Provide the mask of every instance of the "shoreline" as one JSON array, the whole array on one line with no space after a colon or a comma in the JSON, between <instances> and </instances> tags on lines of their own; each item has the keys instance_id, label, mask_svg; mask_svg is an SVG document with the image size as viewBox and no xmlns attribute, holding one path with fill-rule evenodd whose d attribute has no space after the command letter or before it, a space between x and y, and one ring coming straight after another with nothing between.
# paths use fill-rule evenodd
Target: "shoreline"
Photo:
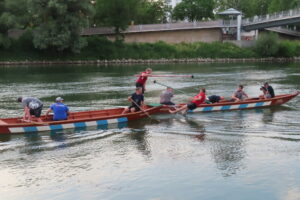
<instances>
[{"instance_id":1,"label":"shoreline","mask_svg":"<svg viewBox=\"0 0 300 200\"><path fill-rule=\"evenodd\" d=\"M23 65L62 65L60 64L69 65L87 65L91 64L102 65L128 64L161 64L168 63L172 64L181 63L241 63L268 62L281 62L279 63L288 62L300 62L300 57L286 58L276 58L272 57L270 58L214 58L216 59L208 58L189 58L167 59L163 58L159 59L126 59L104 60L77 60L71 61L73 60L59 61L0 61L0 66Z\"/></svg>"}]
</instances>

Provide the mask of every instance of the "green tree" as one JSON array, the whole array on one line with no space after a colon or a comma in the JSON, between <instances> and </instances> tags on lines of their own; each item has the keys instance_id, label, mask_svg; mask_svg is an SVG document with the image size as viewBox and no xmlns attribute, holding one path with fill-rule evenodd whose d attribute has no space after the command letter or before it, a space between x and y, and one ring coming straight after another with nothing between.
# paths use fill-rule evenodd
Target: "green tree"
<instances>
[{"instance_id":1,"label":"green tree","mask_svg":"<svg viewBox=\"0 0 300 200\"><path fill-rule=\"evenodd\" d=\"M92 5L90 0L29 0L29 10L32 15L34 27L33 36L33 41L35 48L42 49L51 49L57 51L70 50L73 52L79 52L82 47L86 45L85 39L80 36L82 29L88 25L88 19L93 13Z\"/></svg>"},{"instance_id":2,"label":"green tree","mask_svg":"<svg viewBox=\"0 0 300 200\"><path fill-rule=\"evenodd\" d=\"M138 7L141 1L142 0L97 0L96 3L96 14L95 18L98 26L101 26L114 27L114 30L117 36L116 39L118 40L122 40L124 36L120 33L125 30L126 30L129 25L134 19L135 15L136 17L138 12Z\"/></svg>"},{"instance_id":3,"label":"green tree","mask_svg":"<svg viewBox=\"0 0 300 200\"><path fill-rule=\"evenodd\" d=\"M273 33L268 33L270 34L261 34L255 45L255 50L258 54L259 55L265 57L272 57L276 56L279 50L279 38L277 34Z\"/></svg>"},{"instance_id":4,"label":"green tree","mask_svg":"<svg viewBox=\"0 0 300 200\"><path fill-rule=\"evenodd\" d=\"M14 28L23 28L26 23L28 20L28 18L26 6L26 0L0 0L0 48L7 48L11 45L11 40L8 36L8 30Z\"/></svg>"},{"instance_id":5,"label":"green tree","mask_svg":"<svg viewBox=\"0 0 300 200\"><path fill-rule=\"evenodd\" d=\"M187 19L189 21L200 21L204 19L205 18L213 18L214 16L213 12L214 6L214 0L183 0L181 3L177 4L178 5L174 8L172 18L178 20L183 20Z\"/></svg>"},{"instance_id":6,"label":"green tree","mask_svg":"<svg viewBox=\"0 0 300 200\"><path fill-rule=\"evenodd\" d=\"M134 19L134 23L137 24L150 24L163 23L167 21L167 16L170 15L171 11L171 6L168 5L165 0L142 0L139 5L138 7L138 11L137 15Z\"/></svg>"},{"instance_id":7,"label":"green tree","mask_svg":"<svg viewBox=\"0 0 300 200\"><path fill-rule=\"evenodd\" d=\"M300 6L300 0L288 0L290 1L282 0L271 0L271 1L268 8L269 13L277 12L279 11L283 11L296 8Z\"/></svg>"}]
</instances>

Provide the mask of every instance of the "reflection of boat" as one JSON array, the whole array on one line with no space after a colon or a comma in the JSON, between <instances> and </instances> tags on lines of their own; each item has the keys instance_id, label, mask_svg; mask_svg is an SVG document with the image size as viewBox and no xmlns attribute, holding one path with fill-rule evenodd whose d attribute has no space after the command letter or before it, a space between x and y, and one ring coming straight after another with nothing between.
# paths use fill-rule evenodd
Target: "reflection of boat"
<instances>
[{"instance_id":1,"label":"reflection of boat","mask_svg":"<svg viewBox=\"0 0 300 200\"><path fill-rule=\"evenodd\" d=\"M299 92L292 94L280 95L273 97L275 98L265 99L253 98L245 100L246 101L234 102L226 101L218 103L210 104L201 104L194 110L191 112L204 112L221 111L234 110L249 109L266 107L270 106L274 106L283 104L287 102L295 97L300 94L300 92ZM168 106L163 106L160 110L160 112L168 112L168 111L170 107ZM180 104L179 107L184 105L186 104Z\"/></svg>"},{"instance_id":2,"label":"reflection of boat","mask_svg":"<svg viewBox=\"0 0 300 200\"><path fill-rule=\"evenodd\" d=\"M127 113L122 115L124 108L117 108L111 109L90 111L76 112L70 113L68 120L57 121L53 121L48 119L44 116L40 117L43 121L42 123L36 122L23 122L18 118L12 118L0 119L0 134L5 134L24 133L29 132L52 131L66 129L80 129L88 127L106 126L109 124L123 123L128 121L142 118L147 117L146 113L141 111L134 113ZM145 110L148 114L153 114L160 110L161 106L156 107L146 107Z\"/></svg>"}]
</instances>

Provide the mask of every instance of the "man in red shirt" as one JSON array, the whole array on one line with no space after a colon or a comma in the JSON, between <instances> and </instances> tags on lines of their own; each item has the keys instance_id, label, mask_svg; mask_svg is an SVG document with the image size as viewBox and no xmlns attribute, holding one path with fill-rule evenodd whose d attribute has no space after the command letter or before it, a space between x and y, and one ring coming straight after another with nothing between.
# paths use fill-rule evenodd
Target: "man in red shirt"
<instances>
[{"instance_id":1,"label":"man in red shirt","mask_svg":"<svg viewBox=\"0 0 300 200\"><path fill-rule=\"evenodd\" d=\"M152 69L151 68L147 68L143 73L142 71L139 77L136 81L136 86L137 88L140 87L142 88L142 92L144 95L145 90L146 90L145 88L146 82L148 78L151 74L152 73Z\"/></svg>"},{"instance_id":2,"label":"man in red shirt","mask_svg":"<svg viewBox=\"0 0 300 200\"><path fill-rule=\"evenodd\" d=\"M199 94L195 96L192 99L191 97L191 102L185 105L180 108L173 111L169 110L170 113L172 114L176 113L180 111L184 111L182 112L185 113L189 110L193 110L197 108L200 104L204 103L206 99L206 92L205 88L202 88L199 93Z\"/></svg>"}]
</instances>

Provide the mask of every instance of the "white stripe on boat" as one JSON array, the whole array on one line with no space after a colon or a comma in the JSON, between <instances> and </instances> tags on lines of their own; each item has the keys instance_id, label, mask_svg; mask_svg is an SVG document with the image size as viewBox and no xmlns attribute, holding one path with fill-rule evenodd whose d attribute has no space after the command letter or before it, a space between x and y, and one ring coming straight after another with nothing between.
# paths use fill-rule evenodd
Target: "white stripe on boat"
<instances>
[{"instance_id":1,"label":"white stripe on boat","mask_svg":"<svg viewBox=\"0 0 300 200\"><path fill-rule=\"evenodd\" d=\"M30 132L49 131L60 130L67 129L80 128L84 128L94 126L108 126L108 124L114 124L123 123L128 121L127 117L123 117L123 118L112 119L104 120L90 121L84 122L80 122L64 124L45 125L41 126L35 126L21 127L9 128L10 133L23 133Z\"/></svg>"}]
</instances>

